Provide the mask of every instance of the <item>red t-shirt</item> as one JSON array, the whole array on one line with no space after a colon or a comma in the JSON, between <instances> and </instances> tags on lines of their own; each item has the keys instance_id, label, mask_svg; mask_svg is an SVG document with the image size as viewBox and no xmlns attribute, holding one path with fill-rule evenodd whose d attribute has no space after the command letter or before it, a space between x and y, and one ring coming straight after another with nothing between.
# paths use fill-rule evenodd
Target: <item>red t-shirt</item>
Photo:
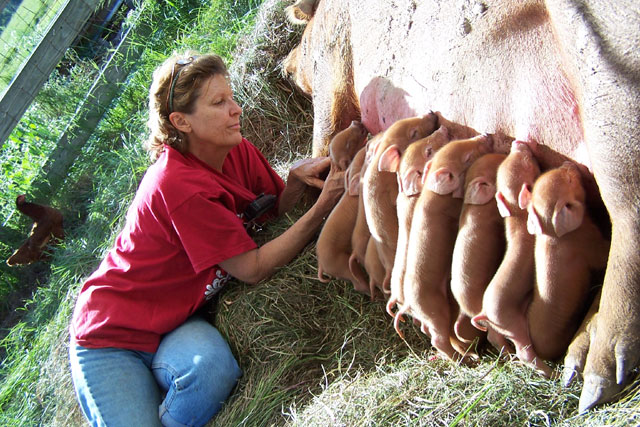
<instances>
[{"instance_id":1,"label":"red t-shirt","mask_svg":"<svg viewBox=\"0 0 640 427\"><path fill-rule=\"evenodd\" d=\"M190 154L182 154L168 146L144 176L127 214L126 222L113 247L99 267L84 284L78 297L71 325L71 334L77 344L90 348L116 347L151 352L155 352L162 336L179 326L221 288L229 279L229 275L216 264L257 247L238 216L259 193L280 195L285 185L256 147L244 140L230 151L223 165L223 173L216 171Z\"/></svg>"}]
</instances>

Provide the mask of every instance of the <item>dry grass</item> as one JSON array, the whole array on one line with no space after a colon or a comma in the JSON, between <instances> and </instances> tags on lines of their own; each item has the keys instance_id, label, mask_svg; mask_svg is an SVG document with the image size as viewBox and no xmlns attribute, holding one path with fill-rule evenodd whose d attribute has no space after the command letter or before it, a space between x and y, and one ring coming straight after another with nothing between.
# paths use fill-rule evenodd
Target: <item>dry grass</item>
<instances>
[{"instance_id":1,"label":"dry grass","mask_svg":"<svg viewBox=\"0 0 640 427\"><path fill-rule=\"evenodd\" d=\"M302 28L288 24L285 19L284 8L288 3L278 0L266 0L259 11L253 31L240 41L230 72L235 95L240 101L243 108L242 121L243 135L261 149L267 158L274 161L276 169L279 173L294 159L304 156L308 156L311 151L311 140L313 119L311 102L296 89L292 82L283 78L280 64L300 37Z\"/></svg>"}]
</instances>

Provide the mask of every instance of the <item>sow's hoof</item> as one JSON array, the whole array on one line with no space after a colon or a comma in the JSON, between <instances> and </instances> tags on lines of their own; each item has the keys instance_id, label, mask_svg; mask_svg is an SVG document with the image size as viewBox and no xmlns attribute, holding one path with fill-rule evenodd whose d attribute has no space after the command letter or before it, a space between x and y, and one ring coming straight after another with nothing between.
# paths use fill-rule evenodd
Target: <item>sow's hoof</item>
<instances>
[{"instance_id":1,"label":"sow's hoof","mask_svg":"<svg viewBox=\"0 0 640 427\"><path fill-rule=\"evenodd\" d=\"M635 305L630 311L621 309L629 304L630 295L626 302L617 301L617 298L608 298L604 295L596 318L595 333L589 343L589 348L584 368L584 382L579 404L579 411L583 413L598 404L614 400L628 382L630 371L637 366L640 356L640 312ZM637 305L638 297L633 296L633 303Z\"/></svg>"}]
</instances>

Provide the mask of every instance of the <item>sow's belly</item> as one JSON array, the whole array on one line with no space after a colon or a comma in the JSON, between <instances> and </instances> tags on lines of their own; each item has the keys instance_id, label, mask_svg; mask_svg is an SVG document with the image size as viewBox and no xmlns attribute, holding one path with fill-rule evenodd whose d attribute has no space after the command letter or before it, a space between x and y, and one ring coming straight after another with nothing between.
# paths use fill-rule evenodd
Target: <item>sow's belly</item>
<instances>
[{"instance_id":1,"label":"sow's belly","mask_svg":"<svg viewBox=\"0 0 640 427\"><path fill-rule=\"evenodd\" d=\"M369 17L373 25L352 25L354 68L354 81L360 102L362 120L372 134L383 131L397 119L438 111L449 120L471 127L481 133L493 133L506 136L496 148L498 152L508 153L511 138L536 142L554 150L542 150L542 167L558 166L567 156L590 169L580 116L576 90L563 66L561 52L554 37L548 15L542 1L506 2L494 1L477 10L465 11L454 2L442 2L437 9L426 2L420 3L411 14L382 17L374 9L353 7L352 16Z\"/></svg>"}]
</instances>

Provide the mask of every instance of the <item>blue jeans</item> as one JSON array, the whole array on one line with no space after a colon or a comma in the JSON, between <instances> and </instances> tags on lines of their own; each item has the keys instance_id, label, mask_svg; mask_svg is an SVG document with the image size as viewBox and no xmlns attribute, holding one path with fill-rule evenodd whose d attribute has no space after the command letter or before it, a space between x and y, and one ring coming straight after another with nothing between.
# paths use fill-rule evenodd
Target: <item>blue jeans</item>
<instances>
[{"instance_id":1,"label":"blue jeans","mask_svg":"<svg viewBox=\"0 0 640 427\"><path fill-rule=\"evenodd\" d=\"M214 326L199 317L193 317L175 330L163 337L156 353L151 353L115 348L88 349L71 343L69 352L72 376L78 400L84 414L92 426L200 426L205 424L220 410L242 373L227 343Z\"/></svg>"}]
</instances>

